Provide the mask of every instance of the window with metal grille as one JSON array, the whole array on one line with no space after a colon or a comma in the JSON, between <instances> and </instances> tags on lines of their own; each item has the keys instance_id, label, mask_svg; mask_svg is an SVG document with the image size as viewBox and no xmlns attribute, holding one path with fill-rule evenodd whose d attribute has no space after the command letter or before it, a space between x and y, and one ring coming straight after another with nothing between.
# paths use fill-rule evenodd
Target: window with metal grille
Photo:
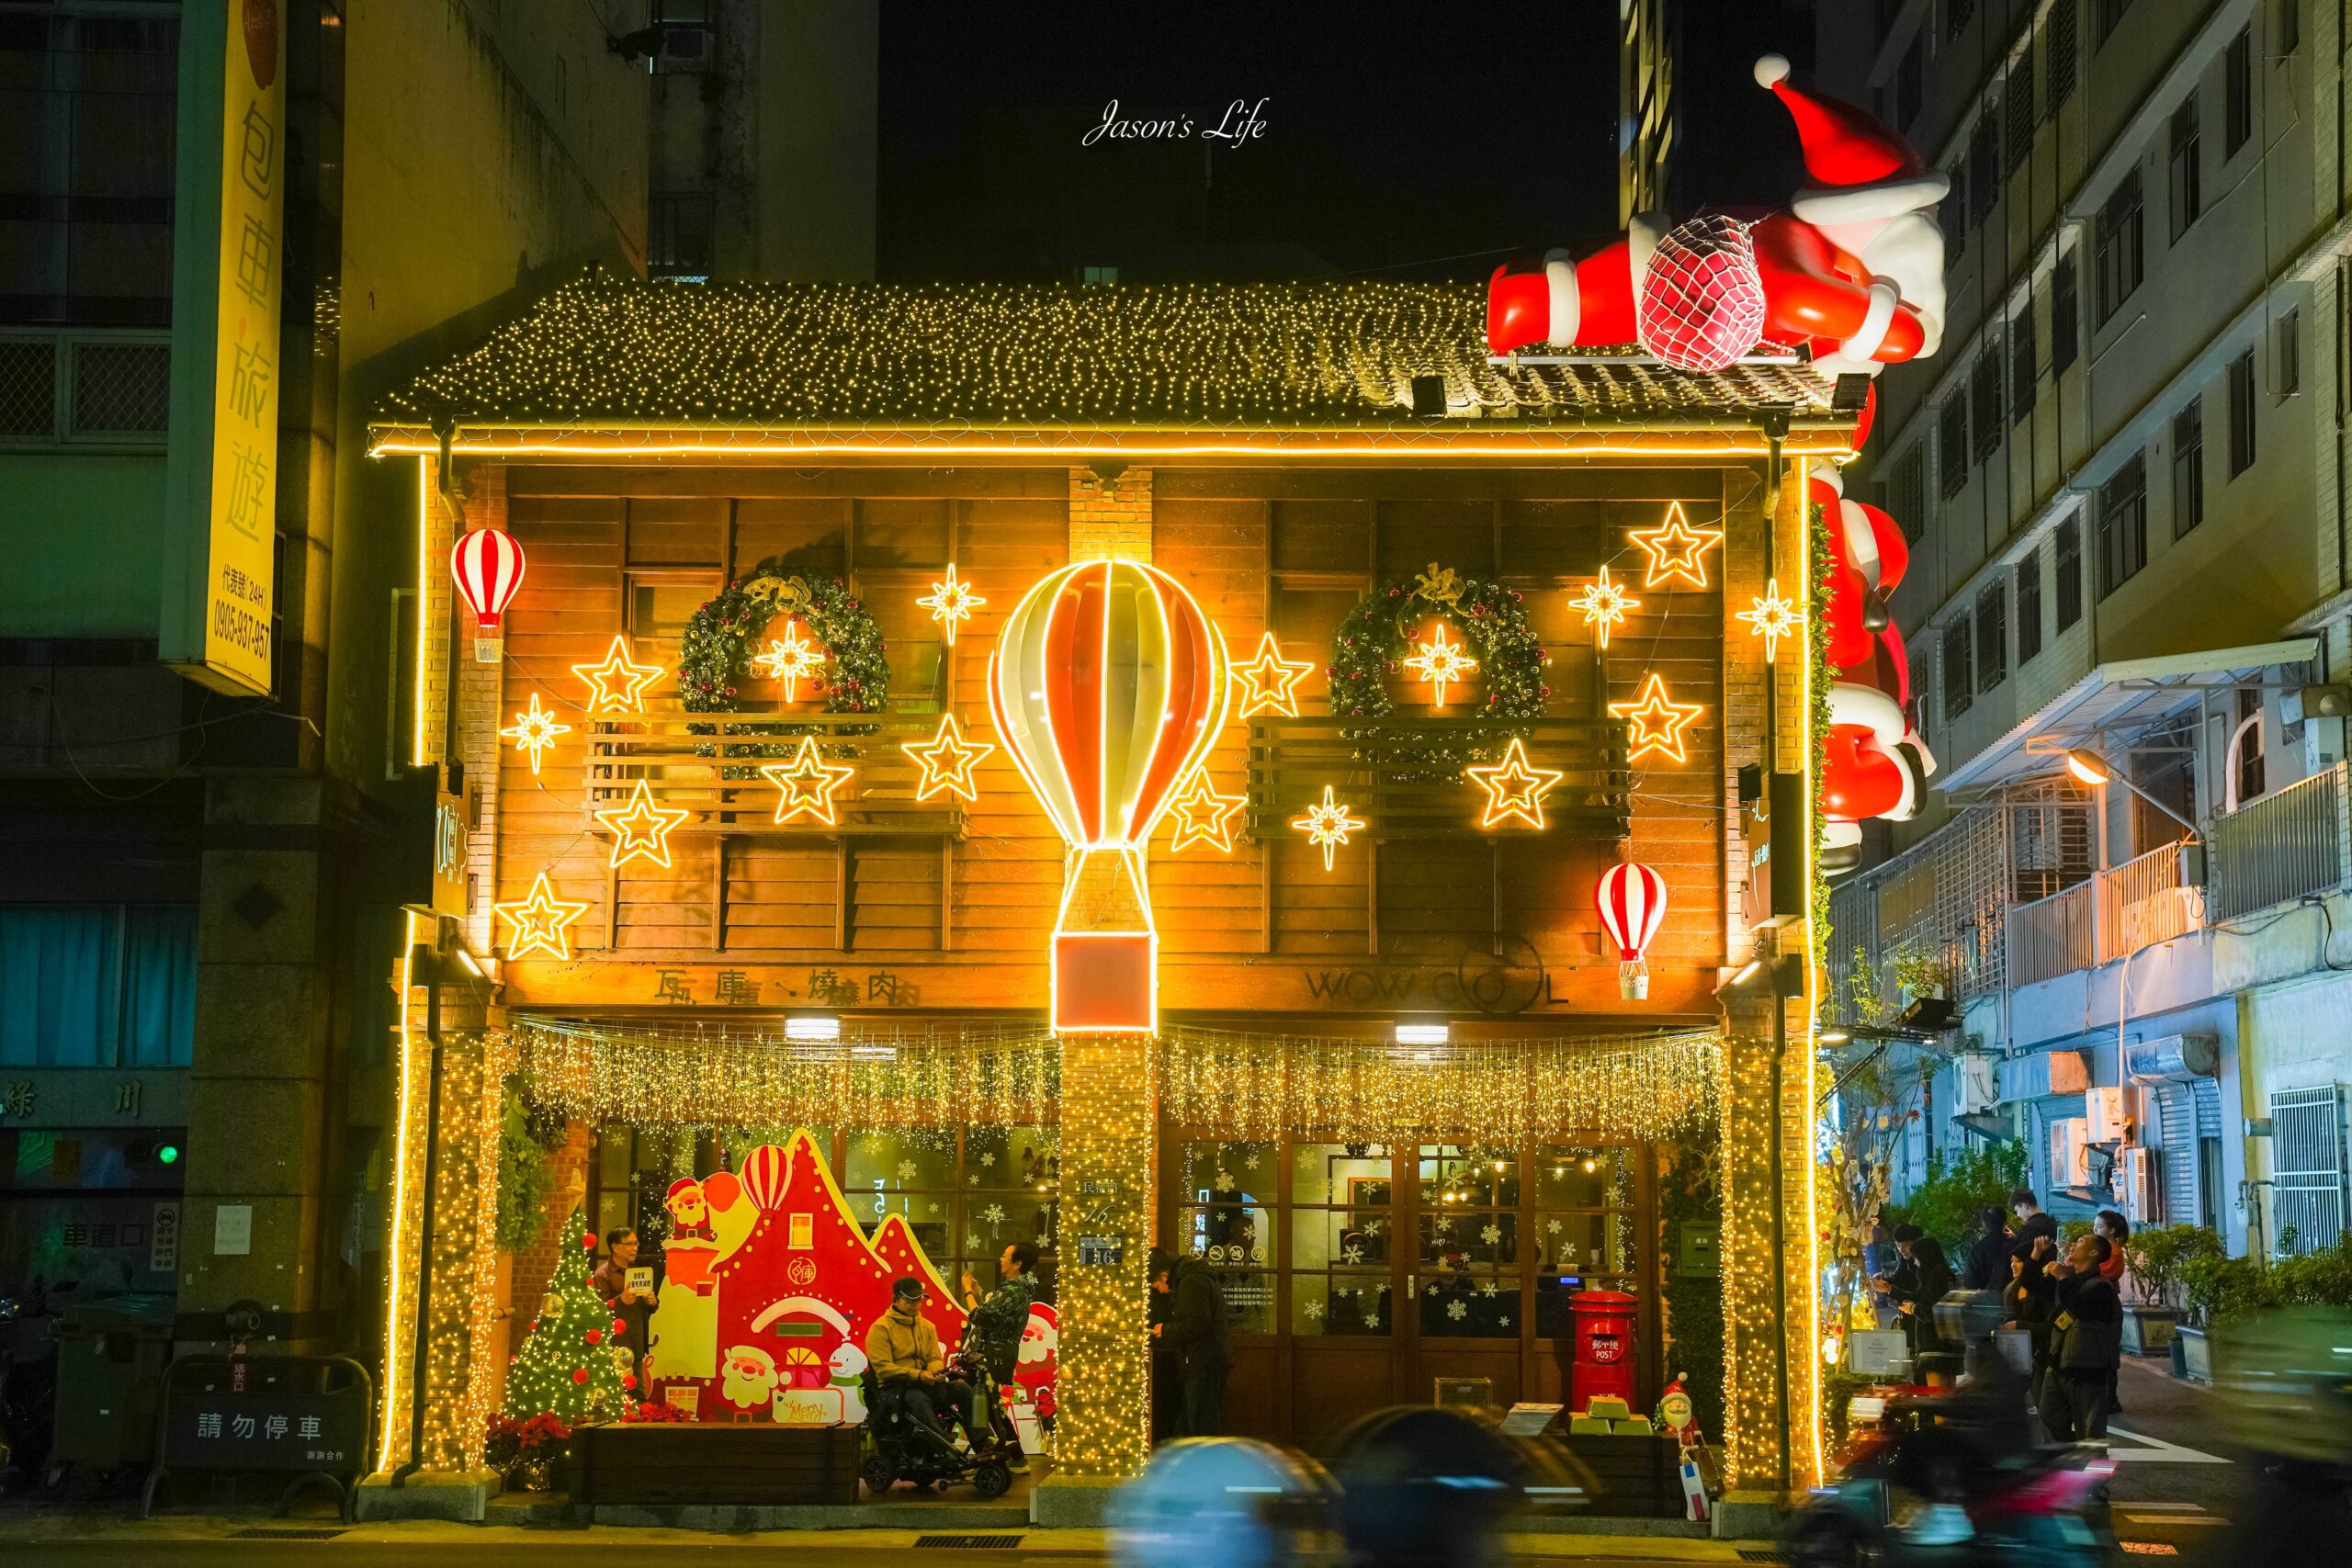
<instances>
[{"instance_id":1,"label":"window with metal grille","mask_svg":"<svg viewBox=\"0 0 2352 1568\"><path fill-rule=\"evenodd\" d=\"M2073 365L2078 355L2079 318L2077 272L2075 255L2070 252L2060 255L2053 267L2051 308L2052 322L2051 336L2052 371L2053 378Z\"/></svg>"},{"instance_id":2,"label":"window with metal grille","mask_svg":"<svg viewBox=\"0 0 2352 1568\"><path fill-rule=\"evenodd\" d=\"M1973 455L1977 461L1986 460L2000 449L2002 434L2002 348L1997 333L1980 351L1972 367L1970 392L1974 437Z\"/></svg>"},{"instance_id":3,"label":"window with metal grille","mask_svg":"<svg viewBox=\"0 0 2352 1568\"><path fill-rule=\"evenodd\" d=\"M168 341L155 333L16 329L0 332L0 445L41 446L78 442L160 447L168 429L170 367Z\"/></svg>"},{"instance_id":4,"label":"window with metal grille","mask_svg":"<svg viewBox=\"0 0 2352 1568\"><path fill-rule=\"evenodd\" d=\"M2251 28L2242 30L2226 48L2224 73L2224 158L2233 156L2250 139L2252 132L2254 82Z\"/></svg>"},{"instance_id":5,"label":"window with metal grille","mask_svg":"<svg viewBox=\"0 0 2352 1568\"><path fill-rule=\"evenodd\" d=\"M2134 164L2102 205L2096 222L2095 256L2098 283L2098 321L2104 325L2142 282L2144 267L2142 189L2138 168Z\"/></svg>"},{"instance_id":6,"label":"window with metal grille","mask_svg":"<svg viewBox=\"0 0 2352 1568\"><path fill-rule=\"evenodd\" d=\"M2078 43L2077 20L2077 0L2054 0L2048 17L2045 48L2046 88L2046 111L2053 117L2060 107L2071 98L2076 83Z\"/></svg>"},{"instance_id":7,"label":"window with metal grille","mask_svg":"<svg viewBox=\"0 0 2352 1568\"><path fill-rule=\"evenodd\" d=\"M2255 352L2250 348L2231 363L2228 373L2230 409L2230 475L2233 479L2255 465L2256 454Z\"/></svg>"},{"instance_id":8,"label":"window with metal grille","mask_svg":"<svg viewBox=\"0 0 2352 1568\"><path fill-rule=\"evenodd\" d=\"M1968 168L1965 161L1956 161L1946 172L1950 189L1947 197L1939 204L1938 217L1944 235L1947 264L1955 261L1965 254L1970 209Z\"/></svg>"},{"instance_id":9,"label":"window with metal grille","mask_svg":"<svg viewBox=\"0 0 2352 1568\"><path fill-rule=\"evenodd\" d=\"M1888 484L1889 508L1908 542L1916 544L1924 532L1928 503L1925 480L1925 442L1918 442L1905 450L1893 463Z\"/></svg>"},{"instance_id":10,"label":"window with metal grille","mask_svg":"<svg viewBox=\"0 0 2352 1568\"><path fill-rule=\"evenodd\" d=\"M164 343L108 344L77 340L73 345L73 427L76 436L162 435L167 431L170 397L170 346Z\"/></svg>"},{"instance_id":11,"label":"window with metal grille","mask_svg":"<svg viewBox=\"0 0 2352 1568\"><path fill-rule=\"evenodd\" d=\"M2201 165L2199 100L2193 90L2169 118L2170 197L2171 237L2176 243L2201 214Z\"/></svg>"},{"instance_id":12,"label":"window with metal grille","mask_svg":"<svg viewBox=\"0 0 2352 1568\"><path fill-rule=\"evenodd\" d=\"M2300 391L2300 308L2290 308L2275 324L2273 333L2274 366L2278 394L2281 399L2293 396Z\"/></svg>"},{"instance_id":13,"label":"window with metal grille","mask_svg":"<svg viewBox=\"0 0 2352 1568\"><path fill-rule=\"evenodd\" d=\"M1949 500L1957 494L1967 483L1969 465L1967 392L1957 389L1946 397L1940 412L1938 448L1940 489L1943 499Z\"/></svg>"},{"instance_id":14,"label":"window with metal grille","mask_svg":"<svg viewBox=\"0 0 2352 1568\"><path fill-rule=\"evenodd\" d=\"M2010 364L2010 418L2012 424L2023 423L2030 415L2036 401L2038 379L2038 356L2033 304L2030 294L2016 304L2008 331Z\"/></svg>"},{"instance_id":15,"label":"window with metal grille","mask_svg":"<svg viewBox=\"0 0 2352 1568\"><path fill-rule=\"evenodd\" d=\"M1981 223L1992 212L2000 193L2001 174L2000 152L2000 105L1997 96L1985 102L1969 138L1967 159L1970 177L1969 206L1971 223Z\"/></svg>"},{"instance_id":16,"label":"window with metal grille","mask_svg":"<svg viewBox=\"0 0 2352 1568\"><path fill-rule=\"evenodd\" d=\"M2083 604L2083 581L2080 520L2078 513L2061 521L2054 531L2055 629L2062 634L2079 620Z\"/></svg>"},{"instance_id":17,"label":"window with metal grille","mask_svg":"<svg viewBox=\"0 0 2352 1568\"><path fill-rule=\"evenodd\" d=\"M2144 452L2136 453L2098 490L2099 515L2100 594L2103 599L2137 574L2146 563L2146 470Z\"/></svg>"},{"instance_id":18,"label":"window with metal grille","mask_svg":"<svg viewBox=\"0 0 2352 1568\"><path fill-rule=\"evenodd\" d=\"M1977 691L1987 694L1999 686L2007 675L2007 608L2005 584L1997 579L1980 592L1974 605L1974 632Z\"/></svg>"},{"instance_id":19,"label":"window with metal grille","mask_svg":"<svg viewBox=\"0 0 2352 1568\"><path fill-rule=\"evenodd\" d=\"M2096 9L2095 30L2095 48L2102 47L2111 38L2128 9L2131 0L2095 0Z\"/></svg>"},{"instance_id":20,"label":"window with metal grille","mask_svg":"<svg viewBox=\"0 0 2352 1568\"><path fill-rule=\"evenodd\" d=\"M0 440L29 440L47 444L57 435L57 371L59 339L45 334L38 336L0 336Z\"/></svg>"},{"instance_id":21,"label":"window with metal grille","mask_svg":"<svg viewBox=\"0 0 2352 1568\"><path fill-rule=\"evenodd\" d=\"M2041 623L2042 606L2041 547L2036 544L2017 564L2013 571L2017 606L2018 662L2020 670L2037 657L2042 647Z\"/></svg>"},{"instance_id":22,"label":"window with metal grille","mask_svg":"<svg viewBox=\"0 0 2352 1568\"><path fill-rule=\"evenodd\" d=\"M2175 415L2171 423L2172 457L2171 460L2173 520L2176 539L2187 534L2203 521L2204 510L2201 395L2195 397Z\"/></svg>"},{"instance_id":23,"label":"window with metal grille","mask_svg":"<svg viewBox=\"0 0 2352 1568\"><path fill-rule=\"evenodd\" d=\"M2343 1234L2346 1217L2347 1169L2343 1086L2329 1085L2306 1089L2273 1091L2269 1098L2273 1144L2273 1245L2281 1255L2307 1254L2334 1247Z\"/></svg>"},{"instance_id":24,"label":"window with metal grille","mask_svg":"<svg viewBox=\"0 0 2352 1568\"><path fill-rule=\"evenodd\" d=\"M1972 657L1971 625L1966 613L1956 615L1944 629L1941 654L1943 694L1943 716L1947 721L1957 719L1972 706L1974 687Z\"/></svg>"},{"instance_id":25,"label":"window with metal grille","mask_svg":"<svg viewBox=\"0 0 2352 1568\"><path fill-rule=\"evenodd\" d=\"M2007 88L2007 135L2009 170L2013 173L2030 161L2036 110L2032 69L2030 56L2008 73Z\"/></svg>"}]
</instances>

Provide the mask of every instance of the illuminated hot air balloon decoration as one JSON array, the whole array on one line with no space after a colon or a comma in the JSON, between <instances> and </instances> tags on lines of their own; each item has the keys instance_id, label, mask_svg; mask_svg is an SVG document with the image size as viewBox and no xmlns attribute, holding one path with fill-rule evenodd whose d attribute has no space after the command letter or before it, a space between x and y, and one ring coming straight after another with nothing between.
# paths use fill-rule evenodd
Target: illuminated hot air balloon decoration
<instances>
[{"instance_id":1,"label":"illuminated hot air balloon decoration","mask_svg":"<svg viewBox=\"0 0 2352 1568\"><path fill-rule=\"evenodd\" d=\"M786 1149L772 1145L763 1145L751 1151L744 1160L740 1178L741 1194L762 1213L771 1213L779 1207L789 1192L791 1182L790 1155Z\"/></svg>"},{"instance_id":2,"label":"illuminated hot air balloon decoration","mask_svg":"<svg viewBox=\"0 0 2352 1568\"><path fill-rule=\"evenodd\" d=\"M1596 901L1602 922L1621 950L1621 997L1627 1000L1646 999L1649 977L1644 953L1660 926L1668 904L1664 877L1645 864L1620 863L1603 874L1597 886Z\"/></svg>"},{"instance_id":3,"label":"illuminated hot air balloon decoration","mask_svg":"<svg viewBox=\"0 0 2352 1568\"><path fill-rule=\"evenodd\" d=\"M1069 845L1065 886L1052 947L1052 1027L1063 1032L1146 1032L1157 1028L1157 945L1146 875L1146 846L1181 784L1202 761L1224 723L1228 699L1228 659L1220 634L1181 584L1152 565L1092 560L1063 568L1035 583L1005 619L990 661L989 688L993 722L1033 792Z\"/></svg>"},{"instance_id":4,"label":"illuminated hot air balloon decoration","mask_svg":"<svg viewBox=\"0 0 2352 1568\"><path fill-rule=\"evenodd\" d=\"M526 562L522 547L511 536L493 526L465 533L454 544L449 563L458 590L477 616L478 632L474 645L476 661L495 663L503 655L502 617L523 582Z\"/></svg>"}]
</instances>

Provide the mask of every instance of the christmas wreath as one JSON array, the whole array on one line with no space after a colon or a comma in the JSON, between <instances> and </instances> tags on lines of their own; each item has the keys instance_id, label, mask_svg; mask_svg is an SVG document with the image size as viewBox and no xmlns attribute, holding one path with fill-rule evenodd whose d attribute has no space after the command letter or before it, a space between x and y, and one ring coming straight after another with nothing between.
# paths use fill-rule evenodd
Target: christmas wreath
<instances>
[{"instance_id":1,"label":"christmas wreath","mask_svg":"<svg viewBox=\"0 0 2352 1568\"><path fill-rule=\"evenodd\" d=\"M1527 617L1521 592L1489 581L1465 578L1432 561L1422 573L1381 582L1357 603L1337 629L1328 674L1330 711L1341 717L1376 721L1347 731L1357 759L1379 767L1392 782L1428 782L1456 779L1465 766L1493 761L1513 737L1525 738L1528 728L1508 722L1543 716L1552 692L1546 679L1549 659ZM1409 646L1433 617L1447 622L1477 661L1482 691L1463 711L1478 720L1442 738L1394 731L1377 722L1391 717L1396 705L1387 682L1400 672Z\"/></svg>"},{"instance_id":2,"label":"christmas wreath","mask_svg":"<svg viewBox=\"0 0 2352 1568\"><path fill-rule=\"evenodd\" d=\"M878 712L888 705L889 675L886 644L871 614L841 577L796 572L790 556L763 559L748 577L734 580L691 615L683 633L678 681L682 705L691 712L733 712L754 656L752 647L778 621L798 620L825 658L820 674L824 711L836 714ZM694 733L797 736L808 728L786 722L690 727ZM758 747L752 754L783 757L792 749L788 742ZM729 769L727 777L752 777L756 769ZM873 732L865 728L834 730L836 736Z\"/></svg>"}]
</instances>

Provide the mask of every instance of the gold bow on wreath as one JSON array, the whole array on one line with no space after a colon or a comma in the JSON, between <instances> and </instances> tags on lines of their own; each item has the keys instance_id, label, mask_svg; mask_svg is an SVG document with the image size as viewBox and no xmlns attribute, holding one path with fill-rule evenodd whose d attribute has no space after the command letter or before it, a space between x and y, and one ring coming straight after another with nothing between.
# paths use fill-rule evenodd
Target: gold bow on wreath
<instances>
[{"instance_id":1,"label":"gold bow on wreath","mask_svg":"<svg viewBox=\"0 0 2352 1568\"><path fill-rule=\"evenodd\" d=\"M799 576L785 579L768 575L756 578L747 585L746 592L752 598L771 602L775 615L788 616L800 613L808 607L811 595L807 581Z\"/></svg>"},{"instance_id":2,"label":"gold bow on wreath","mask_svg":"<svg viewBox=\"0 0 2352 1568\"><path fill-rule=\"evenodd\" d=\"M1456 608L1463 591L1453 568L1442 568L1433 560L1417 579L1414 592L1417 596Z\"/></svg>"}]
</instances>

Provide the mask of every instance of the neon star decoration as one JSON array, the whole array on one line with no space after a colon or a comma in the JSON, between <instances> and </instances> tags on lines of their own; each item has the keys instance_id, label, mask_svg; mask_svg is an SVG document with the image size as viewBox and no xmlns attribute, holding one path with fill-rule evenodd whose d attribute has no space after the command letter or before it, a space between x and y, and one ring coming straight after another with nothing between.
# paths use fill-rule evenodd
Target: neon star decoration
<instances>
[{"instance_id":1,"label":"neon star decoration","mask_svg":"<svg viewBox=\"0 0 2352 1568\"><path fill-rule=\"evenodd\" d=\"M1776 662L1778 642L1781 637L1793 635L1804 625L1805 617L1794 602L1782 597L1774 580L1768 580L1767 594L1754 598L1749 610L1736 614L1735 618L1749 625L1753 635L1764 637L1767 663Z\"/></svg>"},{"instance_id":2,"label":"neon star decoration","mask_svg":"<svg viewBox=\"0 0 2352 1568\"><path fill-rule=\"evenodd\" d=\"M978 801L978 791L971 772L978 761L996 749L991 743L965 741L953 713L943 713L935 736L927 742L901 744L901 750L923 770L915 793L919 802L944 790L967 801Z\"/></svg>"},{"instance_id":3,"label":"neon star decoration","mask_svg":"<svg viewBox=\"0 0 2352 1568\"><path fill-rule=\"evenodd\" d=\"M555 897L546 871L540 871L526 899L493 905L495 915L514 927L506 955L510 959L517 959L541 953L559 961L571 960L570 928L588 910L586 902L569 902Z\"/></svg>"},{"instance_id":4,"label":"neon star decoration","mask_svg":"<svg viewBox=\"0 0 2352 1568\"><path fill-rule=\"evenodd\" d=\"M1502 762L1465 769L1465 775L1488 796L1480 827L1493 829L1515 818L1539 830L1545 827L1542 800L1566 776L1559 771L1532 767L1521 739L1511 738Z\"/></svg>"},{"instance_id":5,"label":"neon star decoration","mask_svg":"<svg viewBox=\"0 0 2352 1568\"><path fill-rule=\"evenodd\" d=\"M958 581L954 564L949 563L944 581L933 582L931 595L918 599L918 604L930 610L933 620L943 624L943 641L951 646L955 643L959 624L971 616L973 609L987 603L986 599L973 592L969 584Z\"/></svg>"},{"instance_id":6,"label":"neon star decoration","mask_svg":"<svg viewBox=\"0 0 2352 1568\"><path fill-rule=\"evenodd\" d=\"M807 816L827 826L837 825L835 794L854 775L854 768L845 764L832 764L823 761L813 737L804 735L789 764L765 764L758 771L782 791L773 819L780 825Z\"/></svg>"},{"instance_id":7,"label":"neon star decoration","mask_svg":"<svg viewBox=\"0 0 2352 1568\"><path fill-rule=\"evenodd\" d=\"M1702 705L1673 703L1663 678L1653 671L1646 676L1635 702L1608 704L1610 715L1628 720L1632 728L1629 761L1637 761L1654 753L1679 764L1688 761L1682 730L1703 713Z\"/></svg>"},{"instance_id":8,"label":"neon star decoration","mask_svg":"<svg viewBox=\"0 0 2352 1568\"><path fill-rule=\"evenodd\" d=\"M1196 768L1169 807L1177 822L1170 844L1170 852L1180 852L1195 844L1205 844L1221 852L1232 852L1234 822L1247 806L1246 795L1225 796L1216 790L1205 766Z\"/></svg>"},{"instance_id":9,"label":"neon star decoration","mask_svg":"<svg viewBox=\"0 0 2352 1568\"><path fill-rule=\"evenodd\" d=\"M1466 654L1460 645L1450 641L1445 625L1442 621L1433 627L1430 640L1416 645L1416 651L1403 661L1404 666L1434 687L1433 706L1445 706L1448 685L1460 682L1477 669L1477 661Z\"/></svg>"},{"instance_id":10,"label":"neon star decoration","mask_svg":"<svg viewBox=\"0 0 2352 1568\"><path fill-rule=\"evenodd\" d=\"M543 706L539 694L535 692L530 696L528 709L516 713L514 725L500 731L500 736L514 740L517 750L527 754L531 773L535 777L539 774L544 752L553 746L558 737L571 732L571 727L560 722L554 713Z\"/></svg>"},{"instance_id":11,"label":"neon star decoration","mask_svg":"<svg viewBox=\"0 0 2352 1568\"><path fill-rule=\"evenodd\" d=\"M591 694L586 711L593 716L600 714L643 712L643 694L663 676L661 666L635 664L626 636L616 636L601 665L579 664L570 668L590 686Z\"/></svg>"},{"instance_id":12,"label":"neon star decoration","mask_svg":"<svg viewBox=\"0 0 2352 1568\"><path fill-rule=\"evenodd\" d=\"M1232 666L1232 674L1242 685L1241 707L1238 716L1244 719L1266 713L1291 717L1298 716L1296 687L1314 668L1312 661L1292 661L1283 660L1273 634L1270 630L1262 635L1255 659L1250 664Z\"/></svg>"},{"instance_id":13,"label":"neon star decoration","mask_svg":"<svg viewBox=\"0 0 2352 1568\"><path fill-rule=\"evenodd\" d=\"M1678 580L1702 591L1709 586L1703 560L1704 552L1723 542L1722 529L1694 529L1689 525L1679 502L1669 502L1666 521L1657 527L1628 531L1628 536L1648 558L1645 587L1657 588Z\"/></svg>"},{"instance_id":14,"label":"neon star decoration","mask_svg":"<svg viewBox=\"0 0 2352 1568\"><path fill-rule=\"evenodd\" d=\"M820 646L803 637L797 620L786 625L784 639L770 641L769 651L752 660L752 666L782 682L786 702L797 702L799 682L817 680L828 656Z\"/></svg>"},{"instance_id":15,"label":"neon star decoration","mask_svg":"<svg viewBox=\"0 0 2352 1568\"><path fill-rule=\"evenodd\" d=\"M1608 649L1611 628L1624 622L1630 611L1639 607L1641 602L1628 593L1623 585L1612 581L1607 566L1603 565L1595 582L1587 585L1579 594L1569 601L1572 607L1581 612L1585 623L1597 628L1596 645L1602 649Z\"/></svg>"},{"instance_id":16,"label":"neon star decoration","mask_svg":"<svg viewBox=\"0 0 2352 1568\"><path fill-rule=\"evenodd\" d=\"M1368 823L1351 816L1349 807L1335 800L1333 785L1326 784L1320 802L1308 807L1306 815L1292 821L1291 827L1307 834L1310 844L1321 848L1324 865L1327 873L1333 868L1334 849L1346 845L1350 832L1368 827Z\"/></svg>"},{"instance_id":17,"label":"neon star decoration","mask_svg":"<svg viewBox=\"0 0 2352 1568\"><path fill-rule=\"evenodd\" d=\"M668 839L671 832L692 815L688 810L658 807L654 801L647 780L638 779L626 806L594 812L595 819L616 837L609 863L615 869L641 858L665 869L671 864Z\"/></svg>"}]
</instances>

